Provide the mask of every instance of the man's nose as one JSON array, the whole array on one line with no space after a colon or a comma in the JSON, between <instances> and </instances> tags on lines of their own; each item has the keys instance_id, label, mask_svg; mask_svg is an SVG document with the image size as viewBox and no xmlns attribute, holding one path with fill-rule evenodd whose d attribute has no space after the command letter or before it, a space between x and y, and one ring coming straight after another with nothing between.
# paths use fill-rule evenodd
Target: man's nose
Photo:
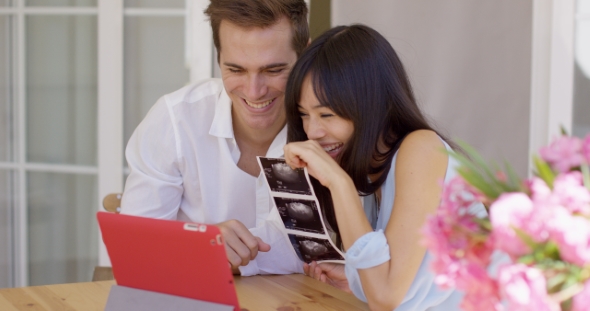
<instances>
[{"instance_id":1,"label":"man's nose","mask_svg":"<svg viewBox=\"0 0 590 311\"><path fill-rule=\"evenodd\" d=\"M248 100L252 101L262 99L266 95L267 91L266 80L264 76L257 74L248 76L247 86L246 84L245 94L248 98Z\"/></svg>"}]
</instances>

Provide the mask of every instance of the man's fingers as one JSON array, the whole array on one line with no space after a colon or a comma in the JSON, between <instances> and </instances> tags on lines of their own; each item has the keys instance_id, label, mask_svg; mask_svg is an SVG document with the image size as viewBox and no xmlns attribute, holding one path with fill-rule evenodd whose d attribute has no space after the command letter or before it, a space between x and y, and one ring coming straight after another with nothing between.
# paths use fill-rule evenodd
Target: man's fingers
<instances>
[{"instance_id":1,"label":"man's fingers","mask_svg":"<svg viewBox=\"0 0 590 311\"><path fill-rule=\"evenodd\" d=\"M261 238L257 237L255 237L258 243L257 246L257 250L262 252L266 252L270 251L271 247L270 245L264 242Z\"/></svg>"},{"instance_id":2,"label":"man's fingers","mask_svg":"<svg viewBox=\"0 0 590 311\"><path fill-rule=\"evenodd\" d=\"M224 235L226 254L227 252L228 259L233 266L247 265L250 260L251 254L250 250L241 240L234 232L228 232Z\"/></svg>"},{"instance_id":3,"label":"man's fingers","mask_svg":"<svg viewBox=\"0 0 590 311\"><path fill-rule=\"evenodd\" d=\"M232 249L226 244L225 247L226 252L228 260L232 268L238 267L242 262L242 258Z\"/></svg>"},{"instance_id":4,"label":"man's fingers","mask_svg":"<svg viewBox=\"0 0 590 311\"><path fill-rule=\"evenodd\" d=\"M253 259L257 256L259 242L257 238L253 236L249 230L240 222L235 220L231 220L216 225L219 227L225 241L228 258L233 265L237 264L233 254L241 258L238 265L247 265L251 259ZM269 248L271 246L265 245Z\"/></svg>"}]
</instances>

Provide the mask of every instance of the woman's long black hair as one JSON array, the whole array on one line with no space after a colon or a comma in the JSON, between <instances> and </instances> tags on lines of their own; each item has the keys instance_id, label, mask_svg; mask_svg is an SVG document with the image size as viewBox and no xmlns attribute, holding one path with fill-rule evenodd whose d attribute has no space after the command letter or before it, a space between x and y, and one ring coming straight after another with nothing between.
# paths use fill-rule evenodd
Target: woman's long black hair
<instances>
[{"instance_id":1,"label":"woman's long black hair","mask_svg":"<svg viewBox=\"0 0 590 311\"><path fill-rule=\"evenodd\" d=\"M407 74L395 51L386 39L376 31L368 26L357 24L349 26L340 26L330 29L313 41L303 52L291 71L286 87L285 100L288 129L288 142L303 141L308 139L303 127L299 111L302 85L305 78L310 75L314 92L321 105L328 107L341 117L353 121L354 131L339 156L339 163L352 179L360 195L368 195L374 193L384 182L391 165L394 154L407 134L420 129L434 130L428 123L417 105ZM329 190L314 179L313 183L316 194L328 221L335 230L339 233ZM371 182L369 175L383 172L379 178Z\"/></svg>"}]
</instances>

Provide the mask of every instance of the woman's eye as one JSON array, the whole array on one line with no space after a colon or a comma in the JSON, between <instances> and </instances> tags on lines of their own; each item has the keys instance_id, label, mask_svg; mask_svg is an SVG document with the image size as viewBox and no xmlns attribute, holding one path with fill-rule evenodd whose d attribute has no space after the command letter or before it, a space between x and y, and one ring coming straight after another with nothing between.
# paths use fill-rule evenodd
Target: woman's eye
<instances>
[{"instance_id":1,"label":"woman's eye","mask_svg":"<svg viewBox=\"0 0 590 311\"><path fill-rule=\"evenodd\" d=\"M299 111L299 115L300 117L304 117L308 115L307 114L303 112Z\"/></svg>"},{"instance_id":2,"label":"woman's eye","mask_svg":"<svg viewBox=\"0 0 590 311\"><path fill-rule=\"evenodd\" d=\"M323 118L333 117L335 115L331 114L321 114L320 116Z\"/></svg>"}]
</instances>

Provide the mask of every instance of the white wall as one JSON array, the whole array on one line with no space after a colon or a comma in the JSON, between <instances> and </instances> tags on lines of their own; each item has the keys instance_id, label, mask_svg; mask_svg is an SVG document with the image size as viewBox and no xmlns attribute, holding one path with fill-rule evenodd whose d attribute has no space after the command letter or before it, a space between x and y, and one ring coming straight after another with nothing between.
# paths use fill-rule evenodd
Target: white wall
<instances>
[{"instance_id":1,"label":"white wall","mask_svg":"<svg viewBox=\"0 0 590 311\"><path fill-rule=\"evenodd\" d=\"M521 176L526 176L527 171L528 153L532 24L532 2L507 0L473 1L452 0L436 1L419 0L407 1L398 0L380 1L332 0L332 25L363 23L376 29L387 38L399 54L409 73L417 97L425 112L441 130L452 138L465 141L478 149L486 159L510 162Z\"/></svg>"}]
</instances>

